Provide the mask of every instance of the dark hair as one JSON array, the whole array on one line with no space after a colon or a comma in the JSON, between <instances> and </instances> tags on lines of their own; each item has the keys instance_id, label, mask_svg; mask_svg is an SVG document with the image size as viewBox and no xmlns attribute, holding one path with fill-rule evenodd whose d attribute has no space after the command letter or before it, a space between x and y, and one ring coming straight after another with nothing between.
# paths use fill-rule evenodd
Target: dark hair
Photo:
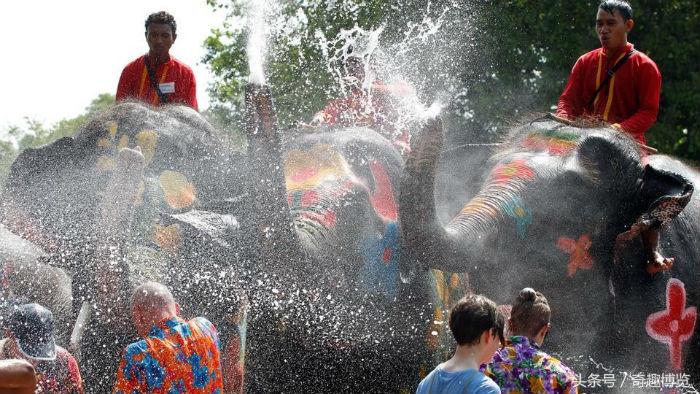
<instances>
[{"instance_id":1,"label":"dark hair","mask_svg":"<svg viewBox=\"0 0 700 394\"><path fill-rule=\"evenodd\" d=\"M174 17L166 11L162 11L153 13L148 16L145 22L145 28L147 31L150 24L166 24L171 26L173 37L176 33L176 23Z\"/></svg>"},{"instance_id":2,"label":"dark hair","mask_svg":"<svg viewBox=\"0 0 700 394\"><path fill-rule=\"evenodd\" d=\"M474 345L479 343L480 337L484 331L491 330L494 336L498 335L499 339L503 340L504 319L501 313L497 309L496 304L485 296L472 294L464 297L457 302L451 311L449 321L449 326L456 341L460 345Z\"/></svg>"},{"instance_id":3,"label":"dark hair","mask_svg":"<svg viewBox=\"0 0 700 394\"><path fill-rule=\"evenodd\" d=\"M598 8L611 14L613 14L616 9L620 14L624 21L626 21L633 18L633 12L632 8L628 2L623 0L603 0L600 4Z\"/></svg>"},{"instance_id":4,"label":"dark hair","mask_svg":"<svg viewBox=\"0 0 700 394\"><path fill-rule=\"evenodd\" d=\"M521 290L511 310L511 332L515 332L523 334L530 337L534 337L545 325L549 324L551 316L551 310L547 300L543 294L529 287Z\"/></svg>"}]
</instances>

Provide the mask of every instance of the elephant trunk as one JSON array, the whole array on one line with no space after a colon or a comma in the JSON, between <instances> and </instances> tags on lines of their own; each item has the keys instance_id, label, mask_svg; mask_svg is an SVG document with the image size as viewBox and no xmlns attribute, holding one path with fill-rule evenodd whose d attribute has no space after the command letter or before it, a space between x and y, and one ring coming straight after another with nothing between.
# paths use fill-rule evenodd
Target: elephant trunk
<instances>
[{"instance_id":1,"label":"elephant trunk","mask_svg":"<svg viewBox=\"0 0 700 394\"><path fill-rule=\"evenodd\" d=\"M248 158L250 166L250 176L248 185L252 211L256 214L253 222L260 263L279 269L290 266L290 261L300 261L301 252L288 205L282 157L281 139L278 130L277 121L271 93L269 86L250 84L245 87L246 117L246 132L248 140Z\"/></svg>"},{"instance_id":2,"label":"elephant trunk","mask_svg":"<svg viewBox=\"0 0 700 394\"><path fill-rule=\"evenodd\" d=\"M443 226L439 221L437 216L434 192L435 179L443 143L442 123L436 119L428 122L414 140L414 145L407 160L401 181L400 202L400 214L405 245L412 260L416 260L424 266L451 272L468 272L473 268L482 266L486 259L483 246L489 234L496 226L496 214L491 214L495 206L483 191L468 203L449 225Z\"/></svg>"}]
</instances>

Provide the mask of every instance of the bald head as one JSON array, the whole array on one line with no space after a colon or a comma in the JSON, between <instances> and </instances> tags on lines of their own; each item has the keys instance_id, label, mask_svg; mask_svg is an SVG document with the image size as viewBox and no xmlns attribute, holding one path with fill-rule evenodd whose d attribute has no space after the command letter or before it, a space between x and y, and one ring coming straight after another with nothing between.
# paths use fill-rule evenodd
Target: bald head
<instances>
[{"instance_id":1,"label":"bald head","mask_svg":"<svg viewBox=\"0 0 700 394\"><path fill-rule=\"evenodd\" d=\"M179 307L169 289L165 286L156 282L146 282L135 289L132 295L131 301L134 323L140 335L145 336L155 324L157 324L163 320L171 318L179 314Z\"/></svg>"}]
</instances>

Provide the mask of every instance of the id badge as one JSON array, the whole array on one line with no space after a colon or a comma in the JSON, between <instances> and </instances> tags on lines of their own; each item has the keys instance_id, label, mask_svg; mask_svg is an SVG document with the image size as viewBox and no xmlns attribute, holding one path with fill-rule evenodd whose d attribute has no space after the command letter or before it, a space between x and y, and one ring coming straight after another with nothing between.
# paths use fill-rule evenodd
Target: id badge
<instances>
[{"instance_id":1,"label":"id badge","mask_svg":"<svg viewBox=\"0 0 700 394\"><path fill-rule=\"evenodd\" d=\"M175 82L166 82L168 83L163 83L159 84L159 88L161 92L165 94L174 93L175 91Z\"/></svg>"}]
</instances>

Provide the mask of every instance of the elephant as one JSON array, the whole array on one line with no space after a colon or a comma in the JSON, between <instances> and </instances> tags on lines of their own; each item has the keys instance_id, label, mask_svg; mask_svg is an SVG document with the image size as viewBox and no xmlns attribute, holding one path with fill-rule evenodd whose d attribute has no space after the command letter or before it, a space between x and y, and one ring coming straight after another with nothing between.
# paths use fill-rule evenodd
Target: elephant
<instances>
[{"instance_id":1,"label":"elephant","mask_svg":"<svg viewBox=\"0 0 700 394\"><path fill-rule=\"evenodd\" d=\"M73 279L74 315L87 309L92 312L80 344L88 388L99 392L109 390L118 353L135 335L128 321L129 290L143 280L161 280L172 287L186 315L206 315L220 328L223 343L240 331L243 344L240 357L246 364L246 386L252 391L366 391L389 392L413 388L440 343L432 330L434 289L431 273L414 281L414 269L403 264L397 191L404 161L392 144L375 131L361 127L277 130L271 94L268 87L250 87L247 93L247 155L224 143L218 132L193 110L175 105L154 108L137 102L119 103L92 118L72 137L63 138L47 146L24 151L13 164L7 184L2 221L15 233L32 234L31 240L46 250L50 263L67 271ZM461 294L463 283L451 277L448 290ZM250 300L246 314L243 299Z\"/></svg>"},{"instance_id":2,"label":"elephant","mask_svg":"<svg viewBox=\"0 0 700 394\"><path fill-rule=\"evenodd\" d=\"M203 313L199 307L205 305L218 311L217 317L236 313L238 281L216 287L223 300L213 303L205 299L215 277L238 263L235 253L222 254L215 246L225 244L223 233L199 231L197 241L182 242L183 238L199 227L214 228L237 236L237 218L216 213L233 204L242 192L241 174L229 171L243 155L229 148L214 128L195 111L185 106L172 106L159 110L134 102L125 102L93 117L71 137L62 138L46 146L23 151L13 164L6 184L2 208L2 221L8 229L34 243L47 254L41 260L67 272L73 281L53 284L47 289L73 300L73 307L53 312L61 319L91 316L88 323L80 344L86 385L96 392L110 391L119 352L136 335L128 320L130 288L146 280L157 280L173 286L186 314ZM199 258L200 266L194 278L171 274L179 264L194 267L196 261L179 261L178 249L198 242L212 244ZM61 324L58 338L67 338L72 328Z\"/></svg>"},{"instance_id":3,"label":"elephant","mask_svg":"<svg viewBox=\"0 0 700 394\"><path fill-rule=\"evenodd\" d=\"M559 356L579 374L585 391L630 392L634 376L681 374L685 382L697 384L700 377L700 338L696 307L700 301L698 274L700 259L700 199L692 192L700 183L698 171L667 155L647 155L633 139L605 125L566 125L547 117L540 117L510 128L504 140L485 162L466 161L464 178L479 179L467 187L462 180L452 181L463 186L447 186L440 169L461 164L440 162L443 139L441 122L437 121L414 137L411 156L407 159L402 177L399 204L405 256L424 272L456 273L468 277L469 290L485 294L504 306L510 304L521 288L531 287L544 292L553 310L552 329L544 349ZM662 227L660 249L663 254L675 257L675 265L668 271L650 275L645 270L646 258L638 230L648 225ZM592 383L589 378L615 375L615 387ZM463 190L462 196L442 195L445 191Z\"/></svg>"}]
</instances>

